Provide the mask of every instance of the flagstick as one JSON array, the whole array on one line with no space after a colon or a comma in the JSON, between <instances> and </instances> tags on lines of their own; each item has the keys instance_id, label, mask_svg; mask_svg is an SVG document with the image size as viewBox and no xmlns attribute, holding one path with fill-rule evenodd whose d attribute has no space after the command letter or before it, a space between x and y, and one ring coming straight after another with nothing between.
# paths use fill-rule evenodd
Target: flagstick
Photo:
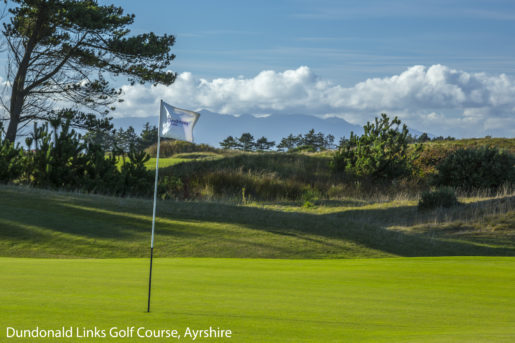
<instances>
[{"instance_id":1,"label":"flagstick","mask_svg":"<svg viewBox=\"0 0 515 343\"><path fill-rule=\"evenodd\" d=\"M159 119L158 134L157 149L156 164L154 193L153 208L152 231L151 236L150 259L149 285L148 288L148 301L147 312L150 312L151 285L153 256L154 240L156 209L157 196L158 178L159 163L160 147L160 136L161 116L160 112ZM161 99L160 111L161 113L163 107L162 102L163 102Z\"/></svg>"}]
</instances>

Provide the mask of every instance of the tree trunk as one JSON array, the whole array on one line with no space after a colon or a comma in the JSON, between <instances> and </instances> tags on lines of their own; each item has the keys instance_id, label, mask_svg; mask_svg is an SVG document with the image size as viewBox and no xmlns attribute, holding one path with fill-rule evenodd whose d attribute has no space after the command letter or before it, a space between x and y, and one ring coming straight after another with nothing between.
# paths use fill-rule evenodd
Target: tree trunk
<instances>
[{"instance_id":1,"label":"tree trunk","mask_svg":"<svg viewBox=\"0 0 515 343\"><path fill-rule=\"evenodd\" d=\"M22 109L27 95L25 88L25 83L30 60L37 41L40 29L41 29L44 18L44 8L40 8L38 14L38 18L36 22L30 38L24 48L23 57L19 63L18 68L13 84L11 92L10 109L9 108L10 116L10 120L6 136L6 140L14 143L17 133L18 126L20 122Z\"/></svg>"},{"instance_id":2,"label":"tree trunk","mask_svg":"<svg viewBox=\"0 0 515 343\"><path fill-rule=\"evenodd\" d=\"M6 140L10 142L14 142L16 138L17 130L19 122L19 120L17 119L15 119L11 116L6 134Z\"/></svg>"},{"instance_id":3,"label":"tree trunk","mask_svg":"<svg viewBox=\"0 0 515 343\"><path fill-rule=\"evenodd\" d=\"M6 135L6 140L10 141L10 142L14 143L17 133L18 126L20 122L21 111L23 106L24 101L24 97L21 91L15 89L18 87L13 87L11 95L10 114L10 119Z\"/></svg>"}]
</instances>

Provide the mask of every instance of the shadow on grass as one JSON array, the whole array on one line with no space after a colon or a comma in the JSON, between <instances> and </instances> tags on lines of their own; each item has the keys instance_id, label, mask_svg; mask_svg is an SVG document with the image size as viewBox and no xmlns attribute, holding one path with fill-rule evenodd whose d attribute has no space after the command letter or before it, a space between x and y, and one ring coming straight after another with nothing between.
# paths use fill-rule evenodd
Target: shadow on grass
<instances>
[{"instance_id":1,"label":"shadow on grass","mask_svg":"<svg viewBox=\"0 0 515 343\"><path fill-rule=\"evenodd\" d=\"M91 238L131 240L149 234L151 225L151 216L138 215L111 209L102 208L97 205L84 206L74 204L75 201L68 201L56 199L42 203L34 203L25 198L14 198L9 201L0 201L0 237L21 238L30 236L32 238L49 236L48 232L58 232ZM186 238L199 235L188 230L188 223L179 223L161 231L160 234Z\"/></svg>"},{"instance_id":2,"label":"shadow on grass","mask_svg":"<svg viewBox=\"0 0 515 343\"><path fill-rule=\"evenodd\" d=\"M223 224L233 224L254 230L318 243L333 248L339 248L339 242L350 242L382 252L399 256L515 256L515 244L500 246L482 244L473 240L453 240L442 237L429 236L423 233L410 233L386 229L391 225L403 225L414 220L424 220L423 216L432 217L427 214L420 214L414 206L354 209L324 215L299 212L285 212L268 208L248 207L220 203L163 201L159 203L158 214L160 221L167 225L159 227L159 234L183 238L199 237L202 232L192 232L189 227L205 221ZM10 228L6 230L0 222L0 237L11 237L16 234L13 229L18 222L20 227L35 226L48 230L94 238L101 238L129 240L147 239L150 232L152 201L136 200L126 200L132 207L117 205L113 198L103 198L99 201L86 197L66 197L41 203L25 192L15 199L0 201L0 210L2 218L9 221ZM485 205L495 206L495 202L489 200L465 205L463 210L470 211ZM220 237L228 242L236 237ZM19 234L25 236L29 233L21 229ZM200 229L209 232L209 227L204 225ZM268 246L279 251L284 248ZM62 218L55 218L59 214L63 214Z\"/></svg>"},{"instance_id":3,"label":"shadow on grass","mask_svg":"<svg viewBox=\"0 0 515 343\"><path fill-rule=\"evenodd\" d=\"M306 234L341 240L350 241L377 250L400 256L474 256L478 255L493 256L515 256L515 246L489 246L483 245L479 242L450 240L443 237L429 237L423 234L401 232L387 229L391 225L404 225L406 221L406 216L414 216L409 221L422 220L415 206L404 206L391 208L350 210L334 214L318 215L317 214L284 212L267 209L212 203L184 203L174 202L172 208L165 208L163 202L160 207L160 212L181 219L190 219L205 220L243 225L249 228L269 232L273 234L290 235L305 237ZM479 205L467 204L464 208L472 208Z\"/></svg>"}]
</instances>

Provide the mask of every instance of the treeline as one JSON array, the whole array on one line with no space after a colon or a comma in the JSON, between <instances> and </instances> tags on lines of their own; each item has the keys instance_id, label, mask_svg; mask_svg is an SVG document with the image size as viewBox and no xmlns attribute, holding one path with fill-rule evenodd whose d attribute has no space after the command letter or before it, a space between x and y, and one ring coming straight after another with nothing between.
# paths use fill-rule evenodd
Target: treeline
<instances>
[{"instance_id":1,"label":"treeline","mask_svg":"<svg viewBox=\"0 0 515 343\"><path fill-rule=\"evenodd\" d=\"M455 138L450 136L446 137L440 136L431 138L428 134L424 132L419 136L414 136L410 134L408 134L407 139L409 143L422 143L429 142L434 141L432 142L441 141L453 141L457 139Z\"/></svg>"},{"instance_id":2,"label":"treeline","mask_svg":"<svg viewBox=\"0 0 515 343\"><path fill-rule=\"evenodd\" d=\"M321 132L316 133L314 129L312 129L304 135L301 134L297 135L290 134L289 136L282 138L280 142L276 145L275 141L270 141L264 136L255 141L254 137L249 133L244 133L238 138L234 138L233 136L229 136L218 144L224 149L232 149L246 151L266 151L276 147L278 151L286 151L290 152L301 151L310 151L312 152L326 150L335 148L334 141L335 139L333 135L325 135Z\"/></svg>"},{"instance_id":3,"label":"treeline","mask_svg":"<svg viewBox=\"0 0 515 343\"><path fill-rule=\"evenodd\" d=\"M116 132L105 125L97 130L91 130L85 135L78 134L72 127L71 114L65 111L60 111L49 121L42 125L34 124L33 132L25 139L27 150L5 139L2 128L0 123L0 183L15 182L40 187L55 189L77 190L86 192L125 196L127 195L146 196L152 194L153 174L145 168L145 163L151 157L141 149L148 143L145 139L152 140L147 136L153 134L153 129L147 126L140 136L133 135L133 130L121 131Z\"/></svg>"},{"instance_id":4,"label":"treeline","mask_svg":"<svg viewBox=\"0 0 515 343\"><path fill-rule=\"evenodd\" d=\"M332 134L325 135L321 132L316 133L314 129L312 129L304 135L301 134L297 135L290 134L289 136L282 138L277 146L275 141L270 141L264 136L256 140L253 135L247 132L242 134L239 138L229 136L219 143L222 148L227 150L231 149L245 151L267 151L271 150L275 147L278 152L294 152L303 151L312 152L335 149L342 145L345 142L349 140L342 136L338 145L335 144L335 138ZM450 136L446 138L442 136L431 138L427 133L423 133L419 136L412 136L409 132L405 138L407 143L411 144L416 143L422 143L434 141L451 141L456 139Z\"/></svg>"},{"instance_id":5,"label":"treeline","mask_svg":"<svg viewBox=\"0 0 515 343\"><path fill-rule=\"evenodd\" d=\"M98 130L90 130L84 135L84 140L91 143L99 145L106 151L110 152L127 153L132 150L140 151L144 150L157 143L158 134L158 130L156 126L152 126L147 122L139 135L136 132L134 128L130 125L125 131L123 128L115 129L108 127L108 129Z\"/></svg>"}]
</instances>

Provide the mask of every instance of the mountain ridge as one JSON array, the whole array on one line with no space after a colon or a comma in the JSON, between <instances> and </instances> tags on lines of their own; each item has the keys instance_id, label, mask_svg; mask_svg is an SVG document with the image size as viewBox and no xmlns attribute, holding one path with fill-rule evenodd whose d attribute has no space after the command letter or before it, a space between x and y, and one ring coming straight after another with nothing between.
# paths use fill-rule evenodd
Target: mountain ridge
<instances>
[{"instance_id":1,"label":"mountain ridge","mask_svg":"<svg viewBox=\"0 0 515 343\"><path fill-rule=\"evenodd\" d=\"M249 115L242 115L238 116L213 112L206 110L199 110L201 116L194 129L194 138L196 143L203 143L218 147L220 142L230 135L238 139L242 133L249 132L257 139L263 136L277 144L285 137L291 134L295 135L304 134L313 129L326 135L331 134L335 137L335 144L343 137L349 137L352 131L360 136L363 132L363 128L359 125L352 124L341 118L334 117L324 118L301 114L259 116ZM130 125L139 133L147 122L157 126L158 116L153 117L124 117L112 119L115 128L127 129ZM418 137L423 132L409 127L410 134ZM427 135L434 137L431 133Z\"/></svg>"},{"instance_id":2,"label":"mountain ridge","mask_svg":"<svg viewBox=\"0 0 515 343\"><path fill-rule=\"evenodd\" d=\"M196 143L203 143L219 147L219 143L228 136L232 136L236 138L240 137L242 133L249 132L257 139L263 136L272 141L279 143L281 139L291 134L295 135L304 134L313 129L317 132L322 132L326 135L331 134L335 137L335 143L342 137L348 137L351 131L360 134L364 131L361 126L352 124L340 118L333 117L325 119L307 115L296 114L286 115L272 115L264 117L258 117L251 115L243 115L237 116L220 114L206 110L199 111L201 116L194 129L194 137ZM142 130L144 125L148 122L152 125L157 125L158 116L154 117L126 117L113 119L113 123L116 128L120 127L126 129L131 125L138 133Z\"/></svg>"}]
</instances>

